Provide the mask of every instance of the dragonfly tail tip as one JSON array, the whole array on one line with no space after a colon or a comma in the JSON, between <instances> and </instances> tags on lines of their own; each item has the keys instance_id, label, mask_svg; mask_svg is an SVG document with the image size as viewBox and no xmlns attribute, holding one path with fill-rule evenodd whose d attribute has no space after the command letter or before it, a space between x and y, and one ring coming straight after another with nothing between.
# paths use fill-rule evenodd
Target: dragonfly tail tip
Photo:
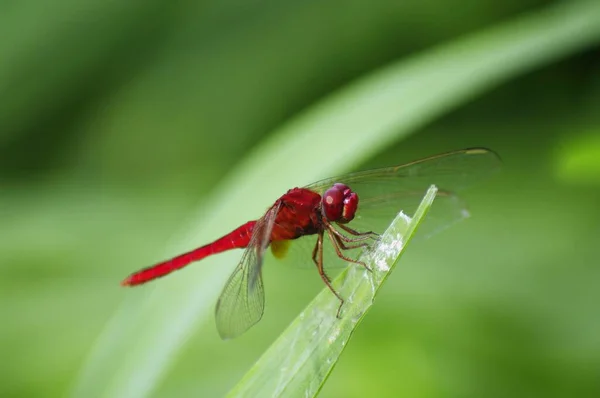
<instances>
[{"instance_id":1,"label":"dragonfly tail tip","mask_svg":"<svg viewBox=\"0 0 600 398\"><path fill-rule=\"evenodd\" d=\"M127 277L127 278L121 281L120 284L120 285L125 287L128 286L132 286L132 284L131 277Z\"/></svg>"}]
</instances>

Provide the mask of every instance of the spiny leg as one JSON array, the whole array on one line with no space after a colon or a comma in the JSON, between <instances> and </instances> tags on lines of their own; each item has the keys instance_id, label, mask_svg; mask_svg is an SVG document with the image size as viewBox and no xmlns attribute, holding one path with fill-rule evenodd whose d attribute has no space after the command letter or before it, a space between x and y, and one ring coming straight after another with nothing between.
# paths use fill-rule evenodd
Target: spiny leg
<instances>
[{"instance_id":1,"label":"spiny leg","mask_svg":"<svg viewBox=\"0 0 600 398\"><path fill-rule=\"evenodd\" d=\"M332 228L328 228L328 232L330 239L338 257L348 262L358 264L362 266L370 272L372 272L372 269L366 265L367 264L363 262L358 260L353 259L344 255L341 250L340 245L341 242L337 239L340 239L332 232L333 226Z\"/></svg>"},{"instance_id":2,"label":"spiny leg","mask_svg":"<svg viewBox=\"0 0 600 398\"><path fill-rule=\"evenodd\" d=\"M312 257L314 263L318 266L318 260L317 258L318 250L321 246L322 244L323 243L319 241L320 238L318 237L317 241L313 250Z\"/></svg>"},{"instance_id":3,"label":"spiny leg","mask_svg":"<svg viewBox=\"0 0 600 398\"><path fill-rule=\"evenodd\" d=\"M323 222L326 227L330 232L329 234L331 238L331 233L335 234L336 239L335 239L341 249L347 250L365 247L369 247L371 244L364 242L364 241L370 238L375 239L372 235L379 235L369 232L363 235L351 229L350 230L358 234L359 234L359 238L354 239L346 236L338 231L331 223L324 219ZM346 243L355 243L358 242L363 242L355 245L346 245ZM350 229L340 224L336 224L340 227Z\"/></svg>"},{"instance_id":4,"label":"spiny leg","mask_svg":"<svg viewBox=\"0 0 600 398\"><path fill-rule=\"evenodd\" d=\"M340 315L341 309L344 303L343 298L337 293L333 287L329 278L326 274L323 267L323 231L321 230L318 234L317 242L313 251L313 260L317 267L319 274L324 282L333 294L340 300L340 304L337 311L336 317L341 319Z\"/></svg>"},{"instance_id":5,"label":"spiny leg","mask_svg":"<svg viewBox=\"0 0 600 398\"><path fill-rule=\"evenodd\" d=\"M365 235L356 235L359 237L355 238L351 238L344 235L336 229L333 226L327 219L323 217L322 221L326 228L330 230L337 236L342 240L346 242L359 242L364 241L372 237L367 234ZM340 225L341 227L341 224L337 224Z\"/></svg>"},{"instance_id":6,"label":"spiny leg","mask_svg":"<svg viewBox=\"0 0 600 398\"><path fill-rule=\"evenodd\" d=\"M343 224L338 224L338 226L344 230L352 235L357 236L368 236L373 239L377 239L380 235L372 231L364 232L359 232Z\"/></svg>"},{"instance_id":7,"label":"spiny leg","mask_svg":"<svg viewBox=\"0 0 600 398\"><path fill-rule=\"evenodd\" d=\"M334 231L330 231L333 232L338 245L342 250L349 250L368 247L371 245L367 242L363 242L355 244L347 244L348 242L344 243L344 241L337 236Z\"/></svg>"}]
</instances>

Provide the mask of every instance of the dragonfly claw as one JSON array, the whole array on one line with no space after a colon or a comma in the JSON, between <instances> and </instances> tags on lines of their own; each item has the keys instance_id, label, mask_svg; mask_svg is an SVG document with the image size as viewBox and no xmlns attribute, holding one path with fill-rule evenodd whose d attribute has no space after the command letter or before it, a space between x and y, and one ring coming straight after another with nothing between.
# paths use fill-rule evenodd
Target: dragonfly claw
<instances>
[{"instance_id":1,"label":"dragonfly claw","mask_svg":"<svg viewBox=\"0 0 600 398\"><path fill-rule=\"evenodd\" d=\"M342 299L340 299L340 304L337 311L336 316L337 319L341 319L341 310L344 304L344 300Z\"/></svg>"}]
</instances>

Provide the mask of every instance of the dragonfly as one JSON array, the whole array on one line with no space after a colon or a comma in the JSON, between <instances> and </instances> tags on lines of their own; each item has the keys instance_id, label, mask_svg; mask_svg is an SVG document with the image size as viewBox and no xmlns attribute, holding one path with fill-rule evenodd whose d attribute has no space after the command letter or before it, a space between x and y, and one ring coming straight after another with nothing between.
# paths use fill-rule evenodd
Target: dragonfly
<instances>
[{"instance_id":1,"label":"dragonfly","mask_svg":"<svg viewBox=\"0 0 600 398\"><path fill-rule=\"evenodd\" d=\"M497 153L485 148L468 148L441 154L397 166L368 170L322 180L307 186L290 189L275 201L260 219L247 222L217 240L185 253L133 273L120 283L124 286L137 286L165 276L212 255L234 249L245 249L237 266L226 283L216 304L215 315L218 332L223 340L240 336L262 318L265 306L262 266L269 246L274 257L282 261L288 258L315 266L323 282L340 302L336 316L339 317L344 300L332 285L328 270L353 263L370 271L369 267L358 259L362 252L369 249L400 211L412 216L427 189L433 184L438 187L438 194L424 222L419 228L419 233L426 238L468 216L465 205L456 193L498 170L501 163ZM297 247L295 255L289 247Z\"/></svg>"}]
</instances>

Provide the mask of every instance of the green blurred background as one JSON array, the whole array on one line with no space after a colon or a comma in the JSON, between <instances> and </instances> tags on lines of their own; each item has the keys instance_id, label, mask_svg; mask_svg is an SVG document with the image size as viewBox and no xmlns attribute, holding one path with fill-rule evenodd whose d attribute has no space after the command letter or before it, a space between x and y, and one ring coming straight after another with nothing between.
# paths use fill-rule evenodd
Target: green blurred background
<instances>
[{"instance_id":1,"label":"green blurred background","mask_svg":"<svg viewBox=\"0 0 600 398\"><path fill-rule=\"evenodd\" d=\"M212 211L201 204L219 202L213 191L222 180L238 172L242 160L283 124L337 90L379 68L527 13L533 16L552 3L538 0L361 1L114 1L28 1L0 3L0 353L0 396L74 396L90 362L121 365L118 355L128 360L127 347L103 360L103 333L116 311L136 314L131 295L141 302L147 292L120 288L118 282L133 270L175 253L167 245L194 214ZM502 154L504 173L464 194L474 217L425 242L412 244L347 348L322 391L321 397L413 397L600 396L600 271L597 248L600 235L600 58L597 43L510 80L435 120L365 161L358 155L351 170L397 164L452 149L484 145ZM230 389L323 285L313 271L265 267L267 310L263 321L241 338L226 343L218 340L212 316L202 315L170 362L155 364L164 371L149 394L157 397L220 396ZM121 371L117 377L109 372L96 377L98 397L106 380L120 396L142 396L118 387L137 376ZM203 233L216 238L247 219L225 220L221 229ZM297 148L307 163L320 162L311 147ZM289 187L309 183L297 174L282 182ZM170 284L199 275L187 271L172 277ZM239 253L226 257L232 268ZM264 208L276 198L261 198Z\"/></svg>"}]
</instances>

